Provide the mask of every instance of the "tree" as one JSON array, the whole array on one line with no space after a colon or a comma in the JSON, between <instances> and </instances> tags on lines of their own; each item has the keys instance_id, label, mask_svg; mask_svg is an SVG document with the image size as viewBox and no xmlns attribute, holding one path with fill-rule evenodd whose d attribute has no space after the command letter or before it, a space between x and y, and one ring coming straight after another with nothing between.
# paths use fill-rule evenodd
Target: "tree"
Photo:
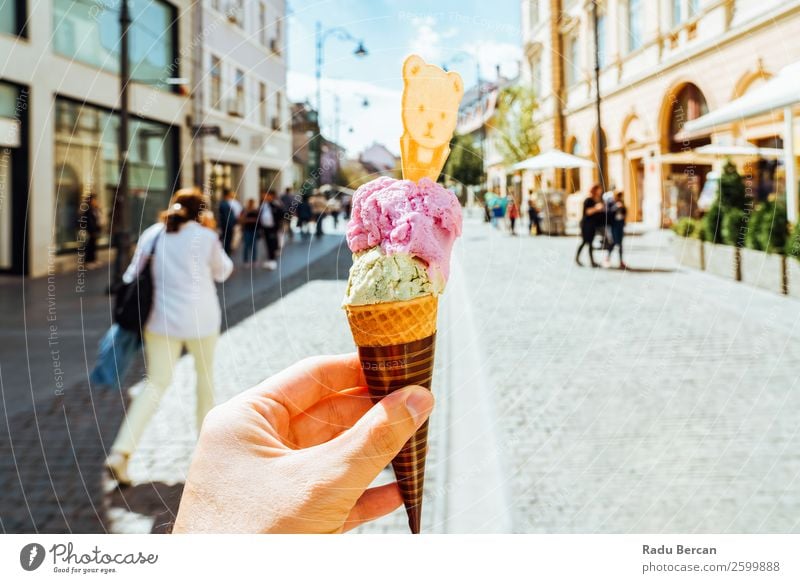
<instances>
[{"instance_id":1,"label":"tree","mask_svg":"<svg viewBox=\"0 0 800 583\"><path fill-rule=\"evenodd\" d=\"M537 124L533 120L538 108L538 101L532 89L523 85L517 85L502 89L498 97L495 130L497 147L506 164L514 164L540 153L539 143L540 135Z\"/></svg>"},{"instance_id":2,"label":"tree","mask_svg":"<svg viewBox=\"0 0 800 583\"><path fill-rule=\"evenodd\" d=\"M477 185L481 183L483 170L483 161L479 149L475 143L473 136L469 134L457 135L453 137L450 146L451 151L443 172L448 177L464 185Z\"/></svg>"}]
</instances>

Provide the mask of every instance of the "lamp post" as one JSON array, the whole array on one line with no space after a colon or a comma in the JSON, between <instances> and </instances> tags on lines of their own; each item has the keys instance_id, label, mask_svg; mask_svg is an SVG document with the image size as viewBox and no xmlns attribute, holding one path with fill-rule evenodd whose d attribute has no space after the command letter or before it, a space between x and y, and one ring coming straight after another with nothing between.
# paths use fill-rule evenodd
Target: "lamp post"
<instances>
[{"instance_id":1,"label":"lamp post","mask_svg":"<svg viewBox=\"0 0 800 583\"><path fill-rule=\"evenodd\" d=\"M451 58L450 63L457 63L469 59L473 59L475 63L476 84L478 100L480 125L479 130L479 144L481 159L481 182L480 187L486 190L486 185L485 160L486 156L485 149L486 133L484 115L485 115L484 106L484 100L483 83L481 79L480 66L479 58L472 54L462 51L457 53ZM446 71L449 69L446 63L442 68Z\"/></svg>"},{"instance_id":2,"label":"lamp post","mask_svg":"<svg viewBox=\"0 0 800 583\"><path fill-rule=\"evenodd\" d=\"M315 144L315 151L317 170L315 182L317 187L321 186L322 162L321 158L322 154L321 105L321 82L325 41L333 35L340 40L355 43L356 47L353 54L358 57L365 57L368 53L362 40L357 39L342 27L335 27L323 30L322 25L319 21L316 24L316 95L317 123L319 130Z\"/></svg>"},{"instance_id":3,"label":"lamp post","mask_svg":"<svg viewBox=\"0 0 800 583\"><path fill-rule=\"evenodd\" d=\"M592 5L592 9L594 40L594 67L595 89L595 108L597 129L596 144L597 161L599 182L603 191L606 191L605 169L603 163L605 146L603 136L601 121L601 102L599 85L600 79L600 49L598 27L598 5L597 0L593 0Z\"/></svg>"},{"instance_id":4,"label":"lamp post","mask_svg":"<svg viewBox=\"0 0 800 583\"><path fill-rule=\"evenodd\" d=\"M120 88L118 154L118 161L119 171L117 188L114 197L112 215L112 243L116 249L113 277L110 288L111 292L122 282L122 275L127 264L130 246L130 235L126 218L129 192L128 150L129 146L129 97L128 92L130 81L129 42L129 33L131 21L128 0L121 0L119 21L121 29L120 48Z\"/></svg>"}]
</instances>

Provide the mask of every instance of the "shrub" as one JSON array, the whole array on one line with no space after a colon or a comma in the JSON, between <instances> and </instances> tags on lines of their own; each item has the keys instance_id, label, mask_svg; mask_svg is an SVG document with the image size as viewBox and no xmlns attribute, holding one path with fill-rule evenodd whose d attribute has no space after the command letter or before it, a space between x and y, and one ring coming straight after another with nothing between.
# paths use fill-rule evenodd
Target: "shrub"
<instances>
[{"instance_id":1,"label":"shrub","mask_svg":"<svg viewBox=\"0 0 800 583\"><path fill-rule=\"evenodd\" d=\"M744 246L746 232L745 231L748 225L748 217L743 210L736 208L728 208L725 212L722 221L722 239L725 244L736 246Z\"/></svg>"},{"instance_id":2,"label":"shrub","mask_svg":"<svg viewBox=\"0 0 800 583\"><path fill-rule=\"evenodd\" d=\"M703 239L713 243L723 243L722 230L722 225L724 214L724 209L718 198L711 206L703 218Z\"/></svg>"},{"instance_id":3,"label":"shrub","mask_svg":"<svg viewBox=\"0 0 800 583\"><path fill-rule=\"evenodd\" d=\"M791 231L791 235L788 237L787 244L785 248L785 254L790 257L793 257L800 260L800 226L794 225Z\"/></svg>"},{"instance_id":4,"label":"shrub","mask_svg":"<svg viewBox=\"0 0 800 583\"><path fill-rule=\"evenodd\" d=\"M757 207L751 218L746 240L747 245L753 249L765 251L769 253L781 253L787 248L787 225L786 210L784 205L769 201Z\"/></svg>"},{"instance_id":5,"label":"shrub","mask_svg":"<svg viewBox=\"0 0 800 583\"><path fill-rule=\"evenodd\" d=\"M688 217L681 217L672 228L677 235L688 238L701 238L702 230L702 226L700 220Z\"/></svg>"}]
</instances>

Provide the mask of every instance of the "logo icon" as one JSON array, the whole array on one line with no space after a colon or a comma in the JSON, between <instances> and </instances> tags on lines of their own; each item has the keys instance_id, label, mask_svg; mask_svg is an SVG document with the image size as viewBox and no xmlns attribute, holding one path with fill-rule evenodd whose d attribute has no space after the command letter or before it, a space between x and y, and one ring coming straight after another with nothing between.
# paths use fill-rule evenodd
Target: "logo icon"
<instances>
[{"instance_id":1,"label":"logo icon","mask_svg":"<svg viewBox=\"0 0 800 583\"><path fill-rule=\"evenodd\" d=\"M40 567L45 558L45 550L43 546L37 543L30 543L23 547L20 553L20 563L23 569L27 571L33 571Z\"/></svg>"}]
</instances>

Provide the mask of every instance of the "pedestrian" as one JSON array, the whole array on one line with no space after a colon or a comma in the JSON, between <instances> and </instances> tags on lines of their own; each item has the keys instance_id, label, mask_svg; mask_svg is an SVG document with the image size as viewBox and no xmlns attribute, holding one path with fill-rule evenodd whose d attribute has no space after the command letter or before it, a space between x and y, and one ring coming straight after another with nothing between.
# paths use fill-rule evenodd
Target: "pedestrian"
<instances>
[{"instance_id":1,"label":"pedestrian","mask_svg":"<svg viewBox=\"0 0 800 583\"><path fill-rule=\"evenodd\" d=\"M273 271L277 268L277 257L279 249L279 235L281 210L280 205L276 203L274 191L270 190L265 193L263 197L260 209L259 220L260 230L265 242L266 254L267 259L263 264L264 268Z\"/></svg>"},{"instance_id":2,"label":"pedestrian","mask_svg":"<svg viewBox=\"0 0 800 583\"><path fill-rule=\"evenodd\" d=\"M297 223L302 237L304 237L308 234L308 230L313 217L311 206L309 201L310 197L307 194L302 197L301 201L298 205L297 214Z\"/></svg>"},{"instance_id":3,"label":"pedestrian","mask_svg":"<svg viewBox=\"0 0 800 583\"><path fill-rule=\"evenodd\" d=\"M323 194L318 190L309 198L309 203L311 207L312 217L316 224L315 233L318 237L323 235L323 221L327 212L327 200L324 194Z\"/></svg>"},{"instance_id":4,"label":"pedestrian","mask_svg":"<svg viewBox=\"0 0 800 583\"><path fill-rule=\"evenodd\" d=\"M535 235L538 236L541 232L541 221L538 207L537 207L533 193L531 191L528 203L529 231L529 233L532 233L535 226Z\"/></svg>"},{"instance_id":5,"label":"pedestrian","mask_svg":"<svg viewBox=\"0 0 800 583\"><path fill-rule=\"evenodd\" d=\"M509 219L511 235L516 236L515 228L516 222L520 216L519 209L513 197L510 195L508 196L507 213L508 219Z\"/></svg>"},{"instance_id":6,"label":"pedestrian","mask_svg":"<svg viewBox=\"0 0 800 583\"><path fill-rule=\"evenodd\" d=\"M280 201L283 212L281 218L281 233L282 245L287 241L294 241L294 233L292 223L297 211L297 202L289 187L287 187L282 195L281 194Z\"/></svg>"},{"instance_id":7,"label":"pedestrian","mask_svg":"<svg viewBox=\"0 0 800 583\"><path fill-rule=\"evenodd\" d=\"M227 189L219 207L219 217L220 239L226 253L231 257L233 252L234 246L235 231L242 211L241 205L236 199L236 194L233 190Z\"/></svg>"},{"instance_id":8,"label":"pedestrian","mask_svg":"<svg viewBox=\"0 0 800 583\"><path fill-rule=\"evenodd\" d=\"M79 225L79 231L80 241L83 245L84 259L86 268L94 268L97 264L97 242L101 229L101 221L99 205L97 200L97 196L93 193L89 193L80 208Z\"/></svg>"},{"instance_id":9,"label":"pedestrian","mask_svg":"<svg viewBox=\"0 0 800 583\"><path fill-rule=\"evenodd\" d=\"M257 254L258 256L256 245L259 232L259 208L255 199L248 199L246 208L240 218L240 224L242 231L244 245L243 246L243 262L246 268L257 262Z\"/></svg>"},{"instance_id":10,"label":"pedestrian","mask_svg":"<svg viewBox=\"0 0 800 583\"><path fill-rule=\"evenodd\" d=\"M185 348L193 357L197 381L196 422L199 429L206 414L213 406L213 370L214 352L221 325L221 311L215 284L226 280L232 271L233 264L221 245L207 199L198 188L189 188L176 192L168 209L161 214L159 221L141 234L134 256L123 277L126 283L135 282L145 265L151 265L154 289L152 308L144 328L147 380L145 387L132 401L104 465L121 486L129 484L128 463L146 427L171 381L174 367Z\"/></svg>"},{"instance_id":11,"label":"pedestrian","mask_svg":"<svg viewBox=\"0 0 800 583\"><path fill-rule=\"evenodd\" d=\"M580 224L582 241L577 250L575 258L576 263L581 267L580 255L584 247L588 246L589 257L592 267L598 267L593 255L593 241L597 230L605 216L604 212L605 206L601 199L602 193L602 189L598 183L591 187L589 196L584 200L583 207L583 215Z\"/></svg>"},{"instance_id":12,"label":"pedestrian","mask_svg":"<svg viewBox=\"0 0 800 583\"><path fill-rule=\"evenodd\" d=\"M610 266L611 257L615 247L618 247L620 269L627 269L623 259L623 246L624 230L626 222L627 209L624 203L624 197L622 192L615 193L615 201L613 205L610 218L611 244L606 257L605 265Z\"/></svg>"}]
</instances>

